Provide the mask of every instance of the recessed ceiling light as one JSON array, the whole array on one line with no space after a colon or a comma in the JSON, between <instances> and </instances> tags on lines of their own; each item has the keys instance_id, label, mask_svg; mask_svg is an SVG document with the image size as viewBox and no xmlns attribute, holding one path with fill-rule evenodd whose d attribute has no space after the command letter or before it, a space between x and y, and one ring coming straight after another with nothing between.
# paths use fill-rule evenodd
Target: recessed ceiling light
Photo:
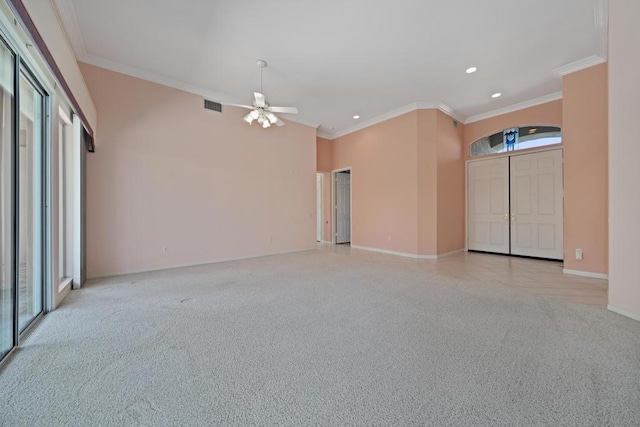
<instances>
[{"instance_id":1,"label":"recessed ceiling light","mask_svg":"<svg viewBox=\"0 0 640 427\"><path fill-rule=\"evenodd\" d=\"M473 73L477 71L477 67L471 67L466 70L467 75L468 74L469 74Z\"/></svg>"},{"instance_id":2,"label":"recessed ceiling light","mask_svg":"<svg viewBox=\"0 0 640 427\"><path fill-rule=\"evenodd\" d=\"M495 93L490 97L494 98L497 98L501 96L502 94L498 92L499 93Z\"/></svg>"},{"instance_id":3,"label":"recessed ceiling light","mask_svg":"<svg viewBox=\"0 0 640 427\"><path fill-rule=\"evenodd\" d=\"M357 119L356 120L360 118L360 116L359 115L355 115L354 114L353 119Z\"/></svg>"}]
</instances>

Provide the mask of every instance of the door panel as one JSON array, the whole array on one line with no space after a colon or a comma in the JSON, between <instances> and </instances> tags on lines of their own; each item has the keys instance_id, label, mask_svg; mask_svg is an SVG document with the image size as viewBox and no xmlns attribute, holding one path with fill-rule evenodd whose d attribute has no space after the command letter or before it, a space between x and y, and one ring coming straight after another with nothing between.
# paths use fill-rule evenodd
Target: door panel
<instances>
[{"instance_id":1,"label":"door panel","mask_svg":"<svg viewBox=\"0 0 640 427\"><path fill-rule=\"evenodd\" d=\"M508 222L509 204L509 178L508 157L475 162L469 162L468 167L468 177L469 199L474 201L469 206L469 234L468 249L474 250L509 254L509 226Z\"/></svg>"},{"instance_id":2,"label":"door panel","mask_svg":"<svg viewBox=\"0 0 640 427\"><path fill-rule=\"evenodd\" d=\"M18 162L18 276L19 329L21 333L43 310L43 214L42 168L43 132L42 114L44 102L44 97L25 75L20 74L20 124Z\"/></svg>"},{"instance_id":3,"label":"door panel","mask_svg":"<svg viewBox=\"0 0 640 427\"><path fill-rule=\"evenodd\" d=\"M531 190L531 180L530 176L520 176L512 178L512 181L515 180L515 185L516 191L512 193L512 207L515 203L515 209L522 214L531 214L531 196L530 198Z\"/></svg>"},{"instance_id":4,"label":"door panel","mask_svg":"<svg viewBox=\"0 0 640 427\"><path fill-rule=\"evenodd\" d=\"M13 66L15 59L14 55L0 42L0 69L4 72L0 72L0 360L8 353L14 345L14 308L15 304L14 291L13 267L14 263L12 222L13 218L13 182L12 178L13 170L13 164L12 159L14 152L12 135L14 130L14 71Z\"/></svg>"},{"instance_id":5,"label":"door panel","mask_svg":"<svg viewBox=\"0 0 640 427\"><path fill-rule=\"evenodd\" d=\"M563 189L562 166L562 149L538 153L511 156L511 220L512 232L511 253L515 255L522 255L554 259L563 259Z\"/></svg>"}]
</instances>

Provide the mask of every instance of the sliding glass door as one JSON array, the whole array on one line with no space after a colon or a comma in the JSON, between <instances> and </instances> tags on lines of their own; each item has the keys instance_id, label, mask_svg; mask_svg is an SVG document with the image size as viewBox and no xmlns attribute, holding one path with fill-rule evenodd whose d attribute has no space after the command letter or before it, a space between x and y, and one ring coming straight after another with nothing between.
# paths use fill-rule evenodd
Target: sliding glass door
<instances>
[{"instance_id":1,"label":"sliding glass door","mask_svg":"<svg viewBox=\"0 0 640 427\"><path fill-rule=\"evenodd\" d=\"M13 188L12 169L13 149L14 109L14 75L15 57L0 40L0 179L0 315L0 358L7 354L14 345L15 319L14 314L15 300L13 272Z\"/></svg>"},{"instance_id":2,"label":"sliding glass door","mask_svg":"<svg viewBox=\"0 0 640 427\"><path fill-rule=\"evenodd\" d=\"M18 162L18 242L19 328L21 333L43 310L43 205L43 155L44 135L43 117L44 95L36 86L29 76L22 72L20 76L19 102L20 106Z\"/></svg>"},{"instance_id":3,"label":"sliding glass door","mask_svg":"<svg viewBox=\"0 0 640 427\"><path fill-rule=\"evenodd\" d=\"M20 337L44 311L45 253L45 212L44 190L45 186L45 148L47 95L15 53L0 38L0 266L0 360L19 344Z\"/></svg>"}]
</instances>

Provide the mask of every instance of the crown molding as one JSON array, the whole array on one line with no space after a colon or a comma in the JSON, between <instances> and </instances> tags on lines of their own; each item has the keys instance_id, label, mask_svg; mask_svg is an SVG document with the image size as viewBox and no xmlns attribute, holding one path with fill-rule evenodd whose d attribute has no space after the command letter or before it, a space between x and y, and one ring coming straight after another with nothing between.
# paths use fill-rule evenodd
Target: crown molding
<instances>
[{"instance_id":1,"label":"crown molding","mask_svg":"<svg viewBox=\"0 0 640 427\"><path fill-rule=\"evenodd\" d=\"M417 110L432 109L437 109L448 115L459 122L464 123L464 117L448 105L443 103L422 102L421 101L412 103L375 117L366 121L359 123L346 129L331 133L322 131L318 131L318 136L323 135L322 138L333 140L383 122Z\"/></svg>"},{"instance_id":2,"label":"crown molding","mask_svg":"<svg viewBox=\"0 0 640 427\"><path fill-rule=\"evenodd\" d=\"M373 118L359 123L346 129L331 133L332 137L328 139L336 139L380 123L400 116L416 110L419 108L417 103L412 103L380 115Z\"/></svg>"},{"instance_id":3,"label":"crown molding","mask_svg":"<svg viewBox=\"0 0 640 427\"><path fill-rule=\"evenodd\" d=\"M62 27L65 31L68 40L72 49L75 54L77 59L86 54L86 47L79 24L72 0L53 0L54 8L56 11Z\"/></svg>"},{"instance_id":4,"label":"crown molding","mask_svg":"<svg viewBox=\"0 0 640 427\"><path fill-rule=\"evenodd\" d=\"M608 58L609 3L609 0L593 0L594 22L594 32L595 36L594 49L595 54L586 58L581 59L557 68L552 71L561 77L597 65L607 62Z\"/></svg>"},{"instance_id":5,"label":"crown molding","mask_svg":"<svg viewBox=\"0 0 640 427\"><path fill-rule=\"evenodd\" d=\"M596 55L592 55L592 56L585 58L579 60L554 69L554 73L561 77L589 68L593 66L601 64L607 61L600 56Z\"/></svg>"},{"instance_id":6,"label":"crown molding","mask_svg":"<svg viewBox=\"0 0 640 427\"><path fill-rule=\"evenodd\" d=\"M322 130L317 130L317 137L318 137L330 140L334 139L332 135L332 134L326 132L320 131Z\"/></svg>"},{"instance_id":7,"label":"crown molding","mask_svg":"<svg viewBox=\"0 0 640 427\"><path fill-rule=\"evenodd\" d=\"M85 53L77 60L84 63L144 80L187 92L200 95L213 100L219 102L227 97L220 93L213 91L185 82L142 69L113 61L89 53Z\"/></svg>"},{"instance_id":8,"label":"crown molding","mask_svg":"<svg viewBox=\"0 0 640 427\"><path fill-rule=\"evenodd\" d=\"M491 111L467 118L466 119L449 106L443 103L416 102L397 109L341 131L330 133L322 131L318 131L317 135L323 138L331 140L336 139L385 121L416 110L425 109L438 109L463 124L467 124L531 107L562 99L562 92L557 92L548 95Z\"/></svg>"},{"instance_id":9,"label":"crown molding","mask_svg":"<svg viewBox=\"0 0 640 427\"><path fill-rule=\"evenodd\" d=\"M448 105L449 104L442 103L438 103L437 108L438 109L448 115L452 118L464 124L466 122L467 118L461 114L456 110Z\"/></svg>"},{"instance_id":10,"label":"crown molding","mask_svg":"<svg viewBox=\"0 0 640 427\"><path fill-rule=\"evenodd\" d=\"M557 92L548 95L512 105L477 115L468 118L463 124L467 124L490 118L505 114L510 113L531 107L562 99L562 92Z\"/></svg>"}]
</instances>

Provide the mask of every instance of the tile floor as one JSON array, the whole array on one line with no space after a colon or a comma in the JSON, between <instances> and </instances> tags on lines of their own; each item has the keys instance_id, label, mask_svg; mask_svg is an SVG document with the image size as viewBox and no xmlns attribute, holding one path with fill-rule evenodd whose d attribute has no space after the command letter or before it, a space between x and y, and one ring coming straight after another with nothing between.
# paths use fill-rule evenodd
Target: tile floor
<instances>
[{"instance_id":1,"label":"tile floor","mask_svg":"<svg viewBox=\"0 0 640 427\"><path fill-rule=\"evenodd\" d=\"M432 274L446 276L466 280L476 281L483 286L496 287L504 286L532 294L556 298L567 301L599 307L607 307L608 280L588 278L563 274L563 262L541 260L471 252L462 252L435 260L420 260L351 248L348 244L338 245L319 243L318 248L324 251L329 251L347 256L362 257L381 263L403 264L411 268L418 268Z\"/></svg>"}]
</instances>

